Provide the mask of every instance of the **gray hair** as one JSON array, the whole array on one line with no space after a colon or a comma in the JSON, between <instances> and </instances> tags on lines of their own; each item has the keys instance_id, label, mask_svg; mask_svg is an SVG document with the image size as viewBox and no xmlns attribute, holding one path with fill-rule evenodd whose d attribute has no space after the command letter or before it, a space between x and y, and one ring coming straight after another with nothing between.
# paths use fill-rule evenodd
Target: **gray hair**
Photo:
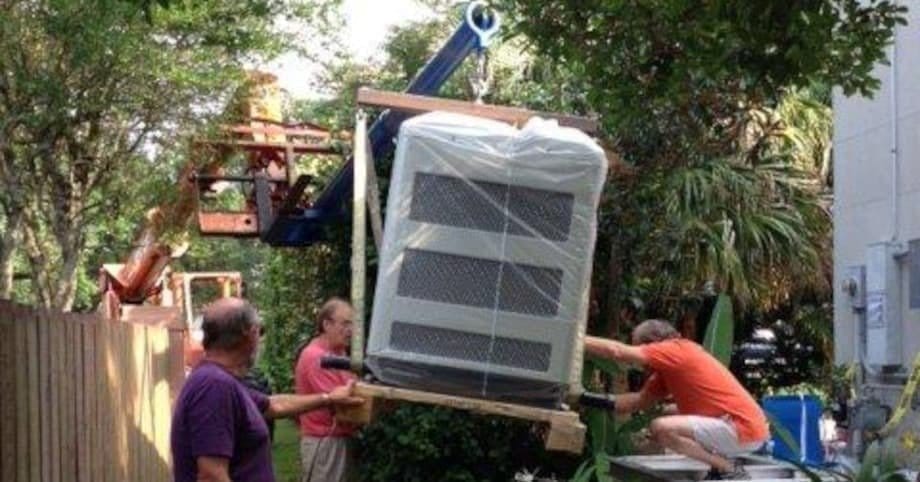
<instances>
[{"instance_id":1,"label":"gray hair","mask_svg":"<svg viewBox=\"0 0 920 482\"><path fill-rule=\"evenodd\" d=\"M635 327L633 331L633 341L638 344L642 344L658 342L670 339L681 338L680 333L674 328L672 324L666 321L657 319L650 319L644 321Z\"/></svg>"},{"instance_id":2,"label":"gray hair","mask_svg":"<svg viewBox=\"0 0 920 482\"><path fill-rule=\"evenodd\" d=\"M351 306L349 302L339 297L332 297L323 304L317 313L315 323L315 330L317 334L324 334L324 321L332 318L337 310L341 307L350 308Z\"/></svg>"},{"instance_id":3,"label":"gray hair","mask_svg":"<svg viewBox=\"0 0 920 482\"><path fill-rule=\"evenodd\" d=\"M222 350L233 350L238 348L251 328L259 324L258 316L254 307L246 301L239 298L230 297L221 299L211 304L205 309L203 314L202 329L204 336L202 344L205 350L217 349Z\"/></svg>"}]
</instances>

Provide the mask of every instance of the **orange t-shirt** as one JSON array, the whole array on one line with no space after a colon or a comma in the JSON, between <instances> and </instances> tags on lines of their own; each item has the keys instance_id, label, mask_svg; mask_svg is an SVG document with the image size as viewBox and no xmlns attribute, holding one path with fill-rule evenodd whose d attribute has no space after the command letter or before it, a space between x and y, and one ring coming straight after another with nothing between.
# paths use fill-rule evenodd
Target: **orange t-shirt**
<instances>
[{"instance_id":1,"label":"orange t-shirt","mask_svg":"<svg viewBox=\"0 0 920 482\"><path fill-rule=\"evenodd\" d=\"M770 434L765 415L759 406L728 369L696 343L683 339L674 339L645 345L639 347L653 373L641 390L660 398L671 394L681 414L719 418L727 416L734 425L741 444L766 440Z\"/></svg>"}]
</instances>

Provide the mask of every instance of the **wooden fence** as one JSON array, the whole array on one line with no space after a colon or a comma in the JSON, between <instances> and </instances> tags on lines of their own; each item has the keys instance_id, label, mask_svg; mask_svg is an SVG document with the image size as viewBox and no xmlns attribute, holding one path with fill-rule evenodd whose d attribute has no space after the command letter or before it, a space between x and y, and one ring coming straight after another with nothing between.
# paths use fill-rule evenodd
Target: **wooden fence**
<instances>
[{"instance_id":1,"label":"wooden fence","mask_svg":"<svg viewBox=\"0 0 920 482\"><path fill-rule=\"evenodd\" d=\"M163 482L170 480L169 441L171 402L183 379L182 334L164 327L135 324L104 319L100 316L56 313L0 301L0 482L120 482L124 481Z\"/></svg>"}]
</instances>

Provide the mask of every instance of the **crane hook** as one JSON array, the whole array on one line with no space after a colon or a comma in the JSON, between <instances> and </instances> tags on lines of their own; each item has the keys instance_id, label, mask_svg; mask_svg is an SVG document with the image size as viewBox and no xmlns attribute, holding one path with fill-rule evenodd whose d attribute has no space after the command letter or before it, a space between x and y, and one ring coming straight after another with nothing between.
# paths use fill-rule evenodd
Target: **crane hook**
<instances>
[{"instance_id":1,"label":"crane hook","mask_svg":"<svg viewBox=\"0 0 920 482\"><path fill-rule=\"evenodd\" d=\"M466 10L466 22L470 29L476 34L478 42L477 48L481 50L488 47L498 32L501 22L500 16L497 12L490 8L483 2L478 1L471 1Z\"/></svg>"}]
</instances>

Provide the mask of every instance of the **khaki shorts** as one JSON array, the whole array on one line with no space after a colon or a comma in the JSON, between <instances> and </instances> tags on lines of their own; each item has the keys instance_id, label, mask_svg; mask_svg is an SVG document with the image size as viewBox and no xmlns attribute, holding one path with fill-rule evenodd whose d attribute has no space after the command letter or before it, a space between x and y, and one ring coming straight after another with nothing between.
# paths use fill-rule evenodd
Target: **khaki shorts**
<instances>
[{"instance_id":1,"label":"khaki shorts","mask_svg":"<svg viewBox=\"0 0 920 482\"><path fill-rule=\"evenodd\" d=\"M300 482L344 482L348 481L349 467L351 463L349 446L349 439L345 437L318 437L303 436L301 440L300 448L302 469Z\"/></svg>"},{"instance_id":2,"label":"khaki shorts","mask_svg":"<svg viewBox=\"0 0 920 482\"><path fill-rule=\"evenodd\" d=\"M740 443L735 426L726 418L718 418L699 416L689 416L692 427L694 439L711 452L729 458L755 451L761 447L765 441L760 441L744 443Z\"/></svg>"}]
</instances>

